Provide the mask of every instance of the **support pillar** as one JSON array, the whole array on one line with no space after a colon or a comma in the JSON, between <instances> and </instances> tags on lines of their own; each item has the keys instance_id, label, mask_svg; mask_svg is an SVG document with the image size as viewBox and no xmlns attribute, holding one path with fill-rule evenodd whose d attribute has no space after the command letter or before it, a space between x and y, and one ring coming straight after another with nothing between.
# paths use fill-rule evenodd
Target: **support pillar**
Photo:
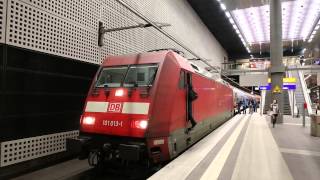
<instances>
[{"instance_id":1,"label":"support pillar","mask_svg":"<svg viewBox=\"0 0 320 180\"><path fill-rule=\"evenodd\" d=\"M273 102L274 98L278 103L280 112L277 118L277 123L283 123L284 99L283 93L282 91L284 72L285 72L285 68L283 64L283 56L282 33L282 14L281 1L279 0L270 0L270 46L271 66L270 70L271 80L271 89L272 93L271 97ZM276 92L275 91L275 87L280 87L280 91Z\"/></svg>"}]
</instances>

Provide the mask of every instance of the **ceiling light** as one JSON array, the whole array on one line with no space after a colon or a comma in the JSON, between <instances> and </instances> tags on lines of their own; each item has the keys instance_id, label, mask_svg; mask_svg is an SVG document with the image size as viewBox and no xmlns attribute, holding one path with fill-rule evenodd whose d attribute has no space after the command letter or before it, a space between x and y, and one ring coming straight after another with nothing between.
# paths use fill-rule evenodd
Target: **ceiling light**
<instances>
[{"instance_id":1,"label":"ceiling light","mask_svg":"<svg viewBox=\"0 0 320 180\"><path fill-rule=\"evenodd\" d=\"M245 42L243 37L242 37L241 33L234 20L233 19L232 14L231 16L230 12L228 12L226 7L225 4L221 3L220 4L221 8L224 12L225 10L225 15L226 15L229 21L236 32L241 40L244 46L247 47L246 42ZM247 49L248 52L251 52L249 51L251 50ZM218 2L220 2L219 0Z\"/></svg>"},{"instance_id":2,"label":"ceiling light","mask_svg":"<svg viewBox=\"0 0 320 180\"><path fill-rule=\"evenodd\" d=\"M225 11L226 11L226 7L222 2L220 5L222 10Z\"/></svg>"},{"instance_id":3,"label":"ceiling light","mask_svg":"<svg viewBox=\"0 0 320 180\"><path fill-rule=\"evenodd\" d=\"M226 11L225 13L228 18L232 18L231 17L230 13Z\"/></svg>"},{"instance_id":4,"label":"ceiling light","mask_svg":"<svg viewBox=\"0 0 320 180\"><path fill-rule=\"evenodd\" d=\"M234 25L233 23L233 27L236 31L237 27L235 24Z\"/></svg>"},{"instance_id":5,"label":"ceiling light","mask_svg":"<svg viewBox=\"0 0 320 180\"><path fill-rule=\"evenodd\" d=\"M283 13L282 18L282 38L284 41L308 39L314 29L317 30L320 28L320 25L314 26L318 23L320 4L320 0L296 0L294 1L288 1L282 2ZM260 42L265 43L270 43L270 7L268 4L262 6L246 8L247 9L237 9L230 12L235 21L239 28L242 34L248 43L257 44Z\"/></svg>"},{"instance_id":6,"label":"ceiling light","mask_svg":"<svg viewBox=\"0 0 320 180\"><path fill-rule=\"evenodd\" d=\"M306 50L306 49L305 47L302 51L303 54Z\"/></svg>"},{"instance_id":7,"label":"ceiling light","mask_svg":"<svg viewBox=\"0 0 320 180\"><path fill-rule=\"evenodd\" d=\"M229 21L232 25L235 24L234 20L231 18L229 18Z\"/></svg>"}]
</instances>

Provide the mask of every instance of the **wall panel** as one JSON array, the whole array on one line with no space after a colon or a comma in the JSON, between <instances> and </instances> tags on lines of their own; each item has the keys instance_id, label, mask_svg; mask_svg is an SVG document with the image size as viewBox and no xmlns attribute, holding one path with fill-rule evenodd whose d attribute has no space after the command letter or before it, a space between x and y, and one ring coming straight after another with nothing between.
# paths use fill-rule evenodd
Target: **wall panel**
<instances>
[{"instance_id":1,"label":"wall panel","mask_svg":"<svg viewBox=\"0 0 320 180\"><path fill-rule=\"evenodd\" d=\"M116 55L121 54L134 53L153 49L170 48L174 48L186 51L181 47L152 28L138 29L107 33L105 37L105 46L101 48L97 46L98 21L101 20L104 24L106 28L113 28L127 26L145 22L126 9L115 0L72 0L68 1L60 0L51 1L33 0L8 0L9 6L7 30L7 44L83 61L98 64L109 54ZM137 9L143 14L155 22L169 23L172 26L163 28L166 31L202 57L208 59L212 59L212 64L218 65L227 54L201 21L197 15L185 0L148 0L144 1L132 0L126 1ZM185 52L188 58L194 57L187 52Z\"/></svg>"},{"instance_id":2,"label":"wall panel","mask_svg":"<svg viewBox=\"0 0 320 180\"><path fill-rule=\"evenodd\" d=\"M173 26L163 29L167 32L172 35L177 39L202 57L211 60L210 62L211 64L220 66L220 64L227 55L225 51L219 43L202 22L200 19L187 2L183 0L147 0L143 1L137 0L126 0L126 2L136 8L147 17L154 21L159 22L163 22L171 24Z\"/></svg>"},{"instance_id":3,"label":"wall panel","mask_svg":"<svg viewBox=\"0 0 320 180\"><path fill-rule=\"evenodd\" d=\"M7 0L0 0L0 43L4 43L5 41L5 33L6 17L6 6Z\"/></svg>"},{"instance_id":4,"label":"wall panel","mask_svg":"<svg viewBox=\"0 0 320 180\"><path fill-rule=\"evenodd\" d=\"M40 136L30 138L26 138L17 140L4 142L0 143L0 167L6 166L21 162L28 160L37 158L56 153L61 152L66 150L66 138L74 138L79 135L79 131L69 131L67 132L55 133L55 134Z\"/></svg>"},{"instance_id":5,"label":"wall panel","mask_svg":"<svg viewBox=\"0 0 320 180\"><path fill-rule=\"evenodd\" d=\"M99 63L99 54L97 44L97 28L94 28L92 20L98 21L97 16L88 16L92 19L84 22L91 22L91 23L81 25L79 24L46 11L45 7L49 7L49 5L44 7L39 8L36 6L31 5L23 1L15 0L9 0L8 5L10 9L7 16L7 44L29 49L56 55L83 61L93 63ZM62 11L65 7L59 8L64 4L54 1L49 2L57 2L51 7L55 9L55 12ZM88 6L76 10L80 11L89 8L90 11L95 12L98 10ZM74 19L72 15L68 18Z\"/></svg>"},{"instance_id":6,"label":"wall panel","mask_svg":"<svg viewBox=\"0 0 320 180\"><path fill-rule=\"evenodd\" d=\"M5 77L5 91L4 98L0 100L6 110L1 114L0 127L0 142L22 138L54 133L78 129L80 116L85 98L92 80L92 77L95 73L98 67L97 65L85 63L80 61L74 61L65 58L27 50L20 48L8 46L6 49L7 59Z\"/></svg>"}]
</instances>

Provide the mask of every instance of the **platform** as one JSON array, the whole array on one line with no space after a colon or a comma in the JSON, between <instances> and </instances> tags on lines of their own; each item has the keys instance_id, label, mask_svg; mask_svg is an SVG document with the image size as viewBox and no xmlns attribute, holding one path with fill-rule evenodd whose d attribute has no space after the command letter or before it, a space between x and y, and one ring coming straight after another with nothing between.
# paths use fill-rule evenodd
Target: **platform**
<instances>
[{"instance_id":1,"label":"platform","mask_svg":"<svg viewBox=\"0 0 320 180\"><path fill-rule=\"evenodd\" d=\"M256 113L251 115L238 115L229 121L188 150L183 154L149 178L150 180L179 179L186 179L191 180L195 179L244 180L302 180L306 179L311 180L318 180L320 177L320 138L310 137L309 119L308 118L306 127L302 127L302 119L293 118L285 115L283 124L279 124L273 129L269 122L270 117Z\"/></svg>"},{"instance_id":2,"label":"platform","mask_svg":"<svg viewBox=\"0 0 320 180\"><path fill-rule=\"evenodd\" d=\"M319 180L320 174L320 138L310 136L309 118L307 120L306 127L302 127L302 119L285 116L283 124L279 124L274 128L270 127L269 117L255 113L251 115L238 115L233 118L200 141L149 178L151 180L178 180L183 179L192 180L199 179L204 180L209 179L230 180L303 180ZM15 178L15 180L36 179L43 179L47 180L60 179L126 179L108 175L96 176L92 170L87 164L87 161L72 160L54 166L43 169Z\"/></svg>"}]
</instances>

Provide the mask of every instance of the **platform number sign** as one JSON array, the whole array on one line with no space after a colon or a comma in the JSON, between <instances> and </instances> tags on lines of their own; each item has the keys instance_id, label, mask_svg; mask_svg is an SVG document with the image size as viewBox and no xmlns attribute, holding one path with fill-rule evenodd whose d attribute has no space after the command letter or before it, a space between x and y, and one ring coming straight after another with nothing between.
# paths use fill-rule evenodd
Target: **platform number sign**
<instances>
[{"instance_id":1,"label":"platform number sign","mask_svg":"<svg viewBox=\"0 0 320 180\"><path fill-rule=\"evenodd\" d=\"M122 103L109 103L108 110L108 112L121 112L122 107Z\"/></svg>"}]
</instances>

